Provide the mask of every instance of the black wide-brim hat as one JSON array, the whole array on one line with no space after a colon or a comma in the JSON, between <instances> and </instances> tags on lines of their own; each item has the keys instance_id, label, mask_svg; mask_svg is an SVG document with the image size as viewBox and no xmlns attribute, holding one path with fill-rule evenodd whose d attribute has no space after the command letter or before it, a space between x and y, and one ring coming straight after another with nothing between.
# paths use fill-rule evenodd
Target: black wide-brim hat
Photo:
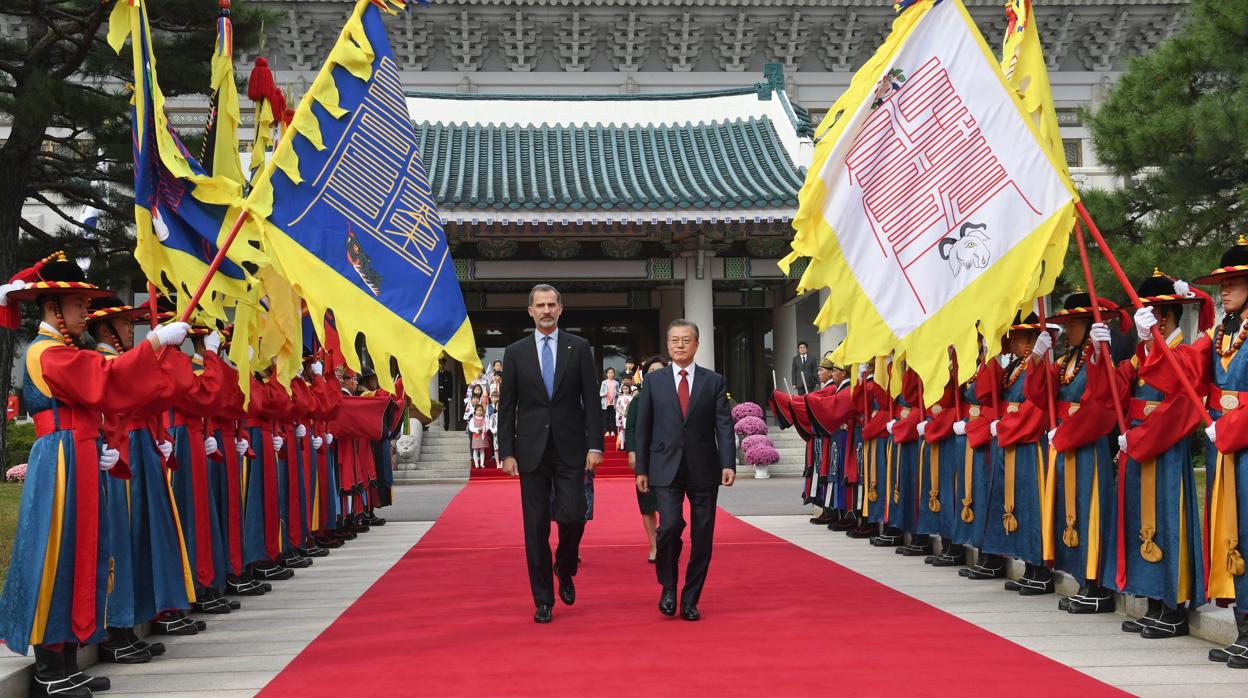
<instances>
[{"instance_id":1,"label":"black wide-brim hat","mask_svg":"<svg viewBox=\"0 0 1248 698\"><path fill-rule=\"evenodd\" d=\"M59 295L63 296L82 295L91 298L99 298L112 295L111 291L99 287L87 281L81 268L75 263L62 258L48 259L39 265L38 269L31 274L34 280L27 280L24 288L9 292L6 297L22 301L31 301L44 296Z\"/></svg>"},{"instance_id":2,"label":"black wide-brim hat","mask_svg":"<svg viewBox=\"0 0 1248 698\"><path fill-rule=\"evenodd\" d=\"M1198 295L1181 295L1175 292L1174 280L1155 269L1152 275L1144 279L1137 287L1137 294L1142 304L1147 305L1190 304L1200 303L1201 299Z\"/></svg>"},{"instance_id":3,"label":"black wide-brim hat","mask_svg":"<svg viewBox=\"0 0 1248 698\"><path fill-rule=\"evenodd\" d=\"M1081 290L1066 296L1062 309L1058 311L1049 319L1054 322L1074 322L1095 319L1090 294ZM1111 301L1102 297L1097 297L1097 304L1102 316L1102 320L1106 322L1117 320L1125 327L1130 323L1129 318L1124 309Z\"/></svg>"},{"instance_id":4,"label":"black wide-brim hat","mask_svg":"<svg viewBox=\"0 0 1248 698\"><path fill-rule=\"evenodd\" d=\"M135 307L125 303L118 296L111 294L107 296L93 298L90 303L87 324L117 318L139 320L144 318L147 313L147 309L143 307Z\"/></svg>"},{"instance_id":5,"label":"black wide-brim hat","mask_svg":"<svg viewBox=\"0 0 1248 698\"><path fill-rule=\"evenodd\" d=\"M1218 267L1208 274L1195 279L1193 283L1209 285L1216 285L1228 278L1243 276L1248 276L1248 239L1241 235L1234 246L1228 249L1222 256Z\"/></svg>"},{"instance_id":6,"label":"black wide-brim hat","mask_svg":"<svg viewBox=\"0 0 1248 698\"><path fill-rule=\"evenodd\" d=\"M1010 328L1010 332L1033 331L1038 332L1044 328L1039 322L1038 316L1034 312L1023 318L1020 311L1016 316L1014 322Z\"/></svg>"}]
</instances>

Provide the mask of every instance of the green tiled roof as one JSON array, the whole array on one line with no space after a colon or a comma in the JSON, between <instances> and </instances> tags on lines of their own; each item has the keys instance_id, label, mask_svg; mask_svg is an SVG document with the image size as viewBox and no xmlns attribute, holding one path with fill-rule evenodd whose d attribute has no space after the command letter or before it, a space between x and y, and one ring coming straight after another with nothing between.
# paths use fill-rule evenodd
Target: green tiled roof
<instances>
[{"instance_id":1,"label":"green tiled roof","mask_svg":"<svg viewBox=\"0 0 1248 698\"><path fill-rule=\"evenodd\" d=\"M446 124L425 122L417 125L421 154L429 174L431 187L442 209L701 209L794 207L804 177L788 155L768 117L730 121L643 126L592 125L524 126L469 123Z\"/></svg>"}]
</instances>

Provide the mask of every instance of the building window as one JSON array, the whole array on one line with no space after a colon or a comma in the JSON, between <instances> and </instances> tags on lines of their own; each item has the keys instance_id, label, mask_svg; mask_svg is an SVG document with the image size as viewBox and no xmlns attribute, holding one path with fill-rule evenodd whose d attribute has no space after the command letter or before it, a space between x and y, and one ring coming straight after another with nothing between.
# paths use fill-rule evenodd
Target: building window
<instances>
[{"instance_id":1,"label":"building window","mask_svg":"<svg viewBox=\"0 0 1248 698\"><path fill-rule=\"evenodd\" d=\"M1063 139L1063 144L1065 156L1068 166L1073 167L1083 167L1083 151L1081 139Z\"/></svg>"}]
</instances>

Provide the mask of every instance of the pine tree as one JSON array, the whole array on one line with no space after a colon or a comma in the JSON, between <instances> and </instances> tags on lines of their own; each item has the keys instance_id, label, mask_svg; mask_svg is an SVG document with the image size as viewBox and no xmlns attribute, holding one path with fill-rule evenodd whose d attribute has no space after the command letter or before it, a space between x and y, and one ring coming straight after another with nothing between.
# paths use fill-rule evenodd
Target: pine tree
<instances>
[{"instance_id":1,"label":"pine tree","mask_svg":"<svg viewBox=\"0 0 1248 698\"><path fill-rule=\"evenodd\" d=\"M1124 187L1114 192L1088 192L1088 207L1133 281L1151 273L1155 265L1176 276L1191 278L1215 266L1222 251L1248 230L1248 13L1244 2L1193 0L1187 25L1150 54L1133 59L1098 110L1088 118L1098 159L1124 180ZM1067 279L1083 278L1074 246L1067 264ZM1107 292L1117 286L1107 274L1096 274Z\"/></svg>"},{"instance_id":2,"label":"pine tree","mask_svg":"<svg viewBox=\"0 0 1248 698\"><path fill-rule=\"evenodd\" d=\"M120 263L95 264L97 274L120 268L127 274L136 269L128 256L134 242L127 229L133 221L133 202L126 194L133 184L128 85L133 79L129 48L119 57L104 40L113 3L109 0L0 0L0 112L9 118L10 131L0 148L0 278L6 281L17 271L19 259L29 260L65 248L69 254ZM209 0L157 0L148 6L163 92L168 96L206 92L219 7ZM236 51L256 45L267 11L237 3L232 10ZM15 333L0 329L0 386L10 386ZM43 204L59 222L56 230L40 229L22 217L23 208L29 204ZM84 230L75 217L85 205L103 212L98 230ZM0 421L0 461L2 465L4 424Z\"/></svg>"}]
</instances>

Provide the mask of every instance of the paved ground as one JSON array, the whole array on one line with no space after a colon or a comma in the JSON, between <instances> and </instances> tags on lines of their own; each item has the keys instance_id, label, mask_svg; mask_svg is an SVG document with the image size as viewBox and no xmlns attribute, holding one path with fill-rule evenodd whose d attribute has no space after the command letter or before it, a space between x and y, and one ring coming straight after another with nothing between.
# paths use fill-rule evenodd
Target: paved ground
<instances>
[{"instance_id":1,"label":"paved ground","mask_svg":"<svg viewBox=\"0 0 1248 698\"><path fill-rule=\"evenodd\" d=\"M1212 644L1192 637L1152 642L1119 631L1122 615L1070 616L1055 610L1056 597L1025 598L1003 591L997 582L968 583L951 570L936 569L808 524L797 496L802 484L796 479L742 480L733 488L721 490L720 505L747 522L824 557L1097 678L1142 696L1248 696L1248 674L1208 662L1205 655ZM395 505L382 512L390 522L318 562L260 599L243 599L244 611L226 616L209 618L210 630L190 638L164 638L170 653L155 662L131 667L97 666L94 671L113 677L114 687L109 696L252 696L421 538L462 485L413 485L396 488ZM0 696L17 695L0 689Z\"/></svg>"}]
</instances>

